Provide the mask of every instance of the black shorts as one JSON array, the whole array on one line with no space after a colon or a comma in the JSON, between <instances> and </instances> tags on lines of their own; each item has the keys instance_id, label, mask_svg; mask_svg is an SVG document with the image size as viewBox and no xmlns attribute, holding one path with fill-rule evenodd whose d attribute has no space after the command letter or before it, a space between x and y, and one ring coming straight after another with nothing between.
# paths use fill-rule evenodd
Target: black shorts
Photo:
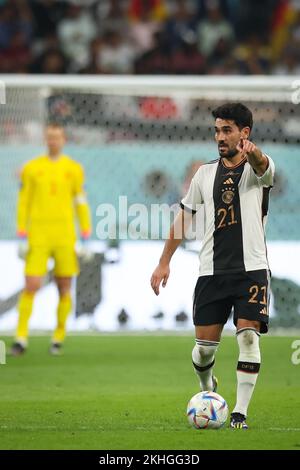
<instances>
[{"instance_id":1,"label":"black shorts","mask_svg":"<svg viewBox=\"0 0 300 470\"><path fill-rule=\"evenodd\" d=\"M247 272L206 276L200 276L195 287L193 307L193 321L195 326L202 326L216 324L226 324L232 310L234 323L236 326L238 318L261 322L261 333L265 333L268 331L269 311L269 288L270 272L267 270L258 270Z\"/></svg>"}]
</instances>

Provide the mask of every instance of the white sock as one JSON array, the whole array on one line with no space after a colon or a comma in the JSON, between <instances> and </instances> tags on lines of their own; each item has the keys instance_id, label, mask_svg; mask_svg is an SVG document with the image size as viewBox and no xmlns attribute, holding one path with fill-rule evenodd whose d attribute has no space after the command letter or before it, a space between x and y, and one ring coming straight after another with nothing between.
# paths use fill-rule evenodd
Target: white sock
<instances>
[{"instance_id":1,"label":"white sock","mask_svg":"<svg viewBox=\"0 0 300 470\"><path fill-rule=\"evenodd\" d=\"M249 404L254 390L260 366L261 360L259 344L259 338L260 334L253 328L243 328L237 332L237 339L240 351L238 364L237 367L237 398L236 405L232 413L241 413L246 417Z\"/></svg>"},{"instance_id":2,"label":"white sock","mask_svg":"<svg viewBox=\"0 0 300 470\"><path fill-rule=\"evenodd\" d=\"M218 342L196 339L196 344L192 352L192 358L194 369L200 380L200 386L202 391L212 391L214 387L212 379L212 374L214 362L215 353L220 342Z\"/></svg>"}]
</instances>

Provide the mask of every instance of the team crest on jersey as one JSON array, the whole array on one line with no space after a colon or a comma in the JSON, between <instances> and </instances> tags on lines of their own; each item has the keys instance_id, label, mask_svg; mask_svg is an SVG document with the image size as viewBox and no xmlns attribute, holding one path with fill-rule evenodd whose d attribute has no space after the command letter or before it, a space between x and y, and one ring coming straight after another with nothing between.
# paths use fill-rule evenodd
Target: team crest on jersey
<instances>
[{"instance_id":1,"label":"team crest on jersey","mask_svg":"<svg viewBox=\"0 0 300 470\"><path fill-rule=\"evenodd\" d=\"M224 203L229 204L231 203L234 197L234 190L233 192L230 188L229 190L225 190L222 195L222 199Z\"/></svg>"}]
</instances>

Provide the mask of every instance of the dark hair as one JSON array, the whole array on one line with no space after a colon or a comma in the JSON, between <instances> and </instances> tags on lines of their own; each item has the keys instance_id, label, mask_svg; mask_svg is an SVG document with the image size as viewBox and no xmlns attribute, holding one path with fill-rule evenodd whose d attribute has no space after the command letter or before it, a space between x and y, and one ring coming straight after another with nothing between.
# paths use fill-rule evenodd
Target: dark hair
<instances>
[{"instance_id":1,"label":"dark hair","mask_svg":"<svg viewBox=\"0 0 300 470\"><path fill-rule=\"evenodd\" d=\"M226 103L213 110L212 114L215 119L219 118L221 119L234 121L237 126L238 126L240 130L245 127L249 127L251 131L253 124L253 116L251 110L241 103Z\"/></svg>"}]
</instances>

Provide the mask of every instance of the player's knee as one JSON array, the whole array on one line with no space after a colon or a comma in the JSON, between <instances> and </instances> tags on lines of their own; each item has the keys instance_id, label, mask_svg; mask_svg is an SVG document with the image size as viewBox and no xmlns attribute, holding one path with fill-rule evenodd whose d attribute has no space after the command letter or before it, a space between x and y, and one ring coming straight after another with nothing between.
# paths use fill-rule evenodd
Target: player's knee
<instances>
[{"instance_id":1,"label":"player's knee","mask_svg":"<svg viewBox=\"0 0 300 470\"><path fill-rule=\"evenodd\" d=\"M214 355L214 349L213 351L210 347L204 346L199 346L199 351L200 357L202 360L206 360L207 358L212 356L213 353Z\"/></svg>"},{"instance_id":2,"label":"player's knee","mask_svg":"<svg viewBox=\"0 0 300 470\"><path fill-rule=\"evenodd\" d=\"M60 299L68 298L70 295L70 289L66 288L58 288L59 295Z\"/></svg>"},{"instance_id":3,"label":"player's knee","mask_svg":"<svg viewBox=\"0 0 300 470\"><path fill-rule=\"evenodd\" d=\"M254 329L250 328L248 329L244 329L237 331L237 339L239 347L240 352L240 356L242 356L247 360L256 362L260 362L260 357L259 338L260 334Z\"/></svg>"},{"instance_id":4,"label":"player's knee","mask_svg":"<svg viewBox=\"0 0 300 470\"><path fill-rule=\"evenodd\" d=\"M66 297L70 295L71 285L71 281L68 279L64 280L57 280L56 282L58 291L60 298Z\"/></svg>"},{"instance_id":5,"label":"player's knee","mask_svg":"<svg viewBox=\"0 0 300 470\"><path fill-rule=\"evenodd\" d=\"M217 346L214 342L214 344L201 345L197 344L194 347L192 353L192 359L195 364L203 364L208 362L212 360L214 357L217 347Z\"/></svg>"},{"instance_id":6,"label":"player's knee","mask_svg":"<svg viewBox=\"0 0 300 470\"><path fill-rule=\"evenodd\" d=\"M259 341L259 333L253 329L245 329L237 331L237 337L238 343L240 348L245 349L250 349L253 347L257 346Z\"/></svg>"},{"instance_id":7,"label":"player's knee","mask_svg":"<svg viewBox=\"0 0 300 470\"><path fill-rule=\"evenodd\" d=\"M34 294L40 289L42 284L42 280L37 278L35 279L28 279L26 280L25 291L29 293Z\"/></svg>"},{"instance_id":8,"label":"player's knee","mask_svg":"<svg viewBox=\"0 0 300 470\"><path fill-rule=\"evenodd\" d=\"M241 339L245 347L250 347L253 345L254 341L256 335L255 335L254 331L250 330L245 330L244 333L241 333Z\"/></svg>"},{"instance_id":9,"label":"player's knee","mask_svg":"<svg viewBox=\"0 0 300 470\"><path fill-rule=\"evenodd\" d=\"M194 364L201 364L202 361L201 358L199 347L196 345L195 345L192 351L192 360Z\"/></svg>"}]
</instances>

